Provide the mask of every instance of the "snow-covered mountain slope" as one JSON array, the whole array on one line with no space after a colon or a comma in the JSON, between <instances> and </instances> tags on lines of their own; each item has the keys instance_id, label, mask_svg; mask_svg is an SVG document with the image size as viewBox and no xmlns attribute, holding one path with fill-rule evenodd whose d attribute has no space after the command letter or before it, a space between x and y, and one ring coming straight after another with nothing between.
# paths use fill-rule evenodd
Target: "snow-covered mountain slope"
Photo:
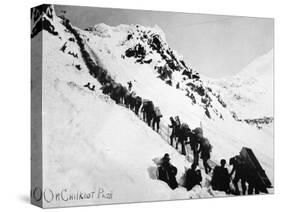
<instances>
[{"instance_id":1,"label":"snow-covered mountain slope","mask_svg":"<svg viewBox=\"0 0 281 212\"><path fill-rule=\"evenodd\" d=\"M145 97L149 97L154 87L162 87L158 90L174 90L175 95L181 93L185 98L189 105L194 105L198 110L202 110L209 119L221 119L231 114L224 107L218 99L217 95L212 92L210 88L206 87L200 77L199 73L187 66L182 57L176 51L171 49L168 45L163 31L158 26L152 27L146 27L138 25L121 25L114 27L109 26L105 24L98 24L85 31L77 29L84 39L85 43L100 60L98 61L100 65L110 70L111 75L119 82L125 85L128 80L133 80L136 92L139 86L146 87L146 91L141 94ZM175 102L175 99L171 99L171 102ZM173 98L172 94L169 98Z\"/></svg>"},{"instance_id":2,"label":"snow-covered mountain slope","mask_svg":"<svg viewBox=\"0 0 281 212\"><path fill-rule=\"evenodd\" d=\"M131 43L139 43L140 38L138 35L133 42L132 38L128 40L127 36L133 29L136 35L138 31L145 32L152 32L151 28L136 26L122 26L112 27L102 24L94 27L90 32L77 29L84 39L85 44L96 58L99 58L97 62L106 69L108 70L115 80L125 85L128 81L133 81L133 89L137 94L144 98L151 99L156 105L160 107L163 114L163 122L166 126L170 116L179 115L182 121L187 123L192 128L198 127L201 121L203 123L204 133L213 143L213 160L218 161L222 158L228 158L236 154L241 150L242 146L247 146L253 149L259 158L266 158L265 161L271 161L267 166L273 161L273 134L270 134L266 131L260 131L256 128L244 122L238 122L234 119L232 114L225 104L221 96L210 88L207 83L203 82L200 78L184 79L182 73L184 70L180 69L182 72L173 70L171 80L175 81L180 78L180 86L186 86L181 89L177 89L176 86L171 86L157 76L157 72L153 63L159 61L155 59L159 53L152 51L153 59L150 64L143 63L139 63L135 57L121 57L131 47ZM193 94L197 101L193 103L191 98L186 97L187 89ZM192 85L197 85L196 89L202 87L203 96L197 91L191 89ZM211 119L207 116L204 108L211 108ZM141 42L146 52L150 52L150 47L146 46L146 42ZM206 97L210 99L209 103L202 102L202 98ZM173 78L174 74L177 77L179 73L181 77ZM164 44L161 46L166 46L166 42L163 37ZM215 115L215 110L218 114L222 114L222 116ZM262 143L266 144L266 151ZM126 42L131 42L126 47ZM160 29L156 28L155 33ZM159 35L163 34L160 30ZM268 167L268 171L272 169Z\"/></svg>"},{"instance_id":3,"label":"snow-covered mountain slope","mask_svg":"<svg viewBox=\"0 0 281 212\"><path fill-rule=\"evenodd\" d=\"M96 192L93 199L76 201L75 205L112 203L180 199L184 199L200 197L211 197L215 194L224 195L218 192L210 192L209 188L195 187L190 193L181 187L175 190L171 190L166 183L156 180L156 165L154 161L168 152L172 162L178 169L177 179L180 183L186 167L190 168L190 163L173 148L164 141L157 133L153 131L131 111L122 106L117 105L107 96L103 95L99 89L101 85L89 73L81 57L77 44L71 41L74 36L67 31L58 18L54 17L50 22L55 28L59 35L55 36L43 30L43 118L43 171L44 187L58 193L66 189L65 195L75 194L80 191L85 193ZM50 203L44 202L45 207L66 206L74 205L74 201L54 201ZM83 86L89 82L96 87L94 92ZM104 190L104 194L109 198L98 196L100 189ZM78 55L75 57L67 52L73 52ZM208 184L204 178L203 184ZM66 46L63 53L62 46Z\"/></svg>"},{"instance_id":4,"label":"snow-covered mountain slope","mask_svg":"<svg viewBox=\"0 0 281 212\"><path fill-rule=\"evenodd\" d=\"M241 72L234 76L229 77L222 79L214 80L210 80L210 86L220 94L226 103L230 110L234 111L240 119L253 119L267 117L273 117L273 51L272 49L271 51L264 55L256 59L243 69Z\"/></svg>"},{"instance_id":5,"label":"snow-covered mountain slope","mask_svg":"<svg viewBox=\"0 0 281 212\"><path fill-rule=\"evenodd\" d=\"M93 204L194 198L199 197L210 197L211 195L204 175L203 188L195 188L190 193L182 188L172 190L164 183L155 179L155 164L152 160L168 152L171 157L171 161L178 169L177 178L180 182L185 168L191 166L188 161L129 110L116 104L99 90L101 86L97 80L90 75L82 57L76 38L62 23L62 19L56 16L53 9L51 15L43 14L48 27L43 30L43 139L44 187L51 188L58 192L66 188L73 192L82 191L89 192L101 188L112 195L112 199L98 198L74 202L78 204ZM203 125L204 134L213 145L212 160L218 162L222 157L227 159L238 154L243 146L252 148L272 182L273 178L273 132L260 130L243 122L236 122L227 108L220 102L217 94L201 80L199 74L186 66L182 59L175 51L169 50L164 34L158 27L126 26L111 27L101 24L88 31L75 28L83 39L86 50L97 64L107 70L116 82L126 85L128 81L133 81L133 90L143 98L152 99L155 105L160 107L163 114L162 125L167 126L169 117L177 115L192 128L198 127L201 121ZM145 33L152 44L144 38L141 44L146 52L153 52L143 55L141 48L137 43ZM73 203L60 201L45 206L49 207L69 205ZM96 86L94 92L83 86L89 83ZM156 40L161 40L160 51ZM210 114L210 118L206 114L206 107ZM216 197L223 194L215 193ZM157 34L157 39L152 38ZM137 33L143 33L140 37ZM207 99L207 102L201 100Z\"/></svg>"}]
</instances>

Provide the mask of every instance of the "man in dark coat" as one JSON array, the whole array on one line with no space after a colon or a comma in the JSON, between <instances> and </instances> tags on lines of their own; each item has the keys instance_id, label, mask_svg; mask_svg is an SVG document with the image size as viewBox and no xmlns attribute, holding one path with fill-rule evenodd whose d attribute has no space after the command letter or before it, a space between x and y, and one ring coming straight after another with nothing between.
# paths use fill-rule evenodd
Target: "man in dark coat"
<instances>
[{"instance_id":1,"label":"man in dark coat","mask_svg":"<svg viewBox=\"0 0 281 212\"><path fill-rule=\"evenodd\" d=\"M112 92L111 90L111 95L110 95L113 100L118 104L120 103L121 97L121 93L122 85L118 83L117 85L117 83L113 83Z\"/></svg>"},{"instance_id":2,"label":"man in dark coat","mask_svg":"<svg viewBox=\"0 0 281 212\"><path fill-rule=\"evenodd\" d=\"M174 189L178 187L178 184L176 179L177 169L177 168L170 163L170 161L169 154L166 153L162 159L161 164L158 168L158 172L159 180L161 180L165 182L169 185L171 189Z\"/></svg>"},{"instance_id":3,"label":"man in dark coat","mask_svg":"<svg viewBox=\"0 0 281 212\"><path fill-rule=\"evenodd\" d=\"M238 183L241 179L241 184L243 196L244 195L246 194L246 174L247 170L245 168L245 164L242 158L238 155L230 159L229 164L233 166L232 170L230 174L230 178L235 172L234 180L233 178L233 182L235 189L235 194L240 195L240 191L238 185Z\"/></svg>"},{"instance_id":4,"label":"man in dark coat","mask_svg":"<svg viewBox=\"0 0 281 212\"><path fill-rule=\"evenodd\" d=\"M126 91L124 98L124 103L127 108L130 108L131 97L131 93L127 92Z\"/></svg>"},{"instance_id":5,"label":"man in dark coat","mask_svg":"<svg viewBox=\"0 0 281 212\"><path fill-rule=\"evenodd\" d=\"M136 96L135 101L135 113L138 117L139 113L139 110L141 106L142 102L142 98L140 96Z\"/></svg>"},{"instance_id":6,"label":"man in dark coat","mask_svg":"<svg viewBox=\"0 0 281 212\"><path fill-rule=\"evenodd\" d=\"M202 137L202 132L201 128L196 128L191 132L189 134L189 142L188 142L190 145L191 149L193 153L193 163L196 165L198 165L199 161L199 157L200 145L201 142L200 141Z\"/></svg>"},{"instance_id":7,"label":"man in dark coat","mask_svg":"<svg viewBox=\"0 0 281 212\"><path fill-rule=\"evenodd\" d=\"M178 141L176 147L177 150L178 144L179 142L181 145L181 149L182 147L181 153L184 155L186 155L185 143L186 143L188 137L190 132L190 128L189 127L186 123L182 123L179 128L178 131Z\"/></svg>"},{"instance_id":8,"label":"man in dark coat","mask_svg":"<svg viewBox=\"0 0 281 212\"><path fill-rule=\"evenodd\" d=\"M187 170L185 174L185 182L184 184L186 188L188 191L192 189L195 185L199 185L201 186L202 177L201 172L200 170L196 170L196 167L198 167L194 164L192 164L190 169Z\"/></svg>"},{"instance_id":9,"label":"man in dark coat","mask_svg":"<svg viewBox=\"0 0 281 212\"><path fill-rule=\"evenodd\" d=\"M153 117L154 107L154 105L152 101L149 101L147 105L147 113L146 111L147 117L147 122L149 126L151 126L151 122Z\"/></svg>"},{"instance_id":10,"label":"man in dark coat","mask_svg":"<svg viewBox=\"0 0 281 212\"><path fill-rule=\"evenodd\" d=\"M246 171L247 171L247 175L246 177L248 184L248 195L252 195L255 189L255 194L259 194L260 192L260 182L258 178L258 176L256 170L255 170L249 166L247 166Z\"/></svg>"},{"instance_id":11,"label":"man in dark coat","mask_svg":"<svg viewBox=\"0 0 281 212\"><path fill-rule=\"evenodd\" d=\"M153 117L154 109L154 105L152 101L150 100L145 100L147 99L143 100L143 105L141 110L143 113L143 119L146 123L147 122L148 125L151 126L151 122Z\"/></svg>"},{"instance_id":12,"label":"man in dark coat","mask_svg":"<svg viewBox=\"0 0 281 212\"><path fill-rule=\"evenodd\" d=\"M152 119L153 117L152 126L154 131L156 127L156 131L159 132L160 126L160 120L162 117L161 111L160 111L159 107L155 107L153 112Z\"/></svg>"},{"instance_id":13,"label":"man in dark coat","mask_svg":"<svg viewBox=\"0 0 281 212\"><path fill-rule=\"evenodd\" d=\"M133 90L130 94L129 103L129 108L133 111L134 111L136 103L136 94Z\"/></svg>"},{"instance_id":14,"label":"man in dark coat","mask_svg":"<svg viewBox=\"0 0 281 212\"><path fill-rule=\"evenodd\" d=\"M126 106L126 103L125 98L128 93L128 91L126 87L125 86L121 86L120 96L120 100L121 104L125 104Z\"/></svg>"},{"instance_id":15,"label":"man in dark coat","mask_svg":"<svg viewBox=\"0 0 281 212\"><path fill-rule=\"evenodd\" d=\"M211 183L213 190L225 191L227 194L229 191L229 187L230 179L229 174L227 168L225 168L226 160L224 159L223 158L220 162L221 165L220 166L216 166L214 169L212 178Z\"/></svg>"},{"instance_id":16,"label":"man in dark coat","mask_svg":"<svg viewBox=\"0 0 281 212\"><path fill-rule=\"evenodd\" d=\"M204 137L201 139L200 148L199 152L201 152L201 159L203 160L203 164L205 169L205 173L207 174L211 172L212 169L208 163L209 158L210 160L210 155L212 148L212 147L208 139Z\"/></svg>"}]
</instances>

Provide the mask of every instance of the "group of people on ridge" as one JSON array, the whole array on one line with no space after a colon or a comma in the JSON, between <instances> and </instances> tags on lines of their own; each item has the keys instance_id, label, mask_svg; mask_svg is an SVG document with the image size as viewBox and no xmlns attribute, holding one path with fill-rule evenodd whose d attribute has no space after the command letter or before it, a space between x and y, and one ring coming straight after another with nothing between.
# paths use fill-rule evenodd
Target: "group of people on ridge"
<instances>
[{"instance_id":1,"label":"group of people on ridge","mask_svg":"<svg viewBox=\"0 0 281 212\"><path fill-rule=\"evenodd\" d=\"M216 166L213 172L213 174L211 184L213 189L216 190L224 191L227 193L232 193L236 195L240 195L241 193L238 184L239 181L241 183L242 191L242 195L249 194L253 194L253 193L255 189L255 194L259 194L260 192L260 187L257 175L256 174L255 170L252 170L252 168L246 164L244 159L239 155L236 156L229 159L229 165L233 167L232 168L231 172L229 173L227 168L225 167L226 163L225 159L221 159L220 166ZM231 180L234 187L234 189L230 189L230 184ZM245 186L247 182L248 186ZM232 176L234 176L233 180Z\"/></svg>"},{"instance_id":2,"label":"group of people on ridge","mask_svg":"<svg viewBox=\"0 0 281 212\"><path fill-rule=\"evenodd\" d=\"M143 121L147 123L149 127L150 125L155 131L159 132L160 128L160 121L162 117L162 112L161 114L160 108L154 105L153 101L147 99L143 99L139 96L136 95L135 91L132 90L133 85L131 81L126 84L128 84L128 88L125 87L120 84L114 85L116 84L112 81L111 83L107 83L102 87L103 93L108 94L109 94L112 99L116 101L116 103L121 104L123 104L128 108L135 112L136 115L139 116L141 111Z\"/></svg>"},{"instance_id":3,"label":"group of people on ridge","mask_svg":"<svg viewBox=\"0 0 281 212\"><path fill-rule=\"evenodd\" d=\"M102 89L104 94L108 94L117 104L123 104L128 108L135 112L136 115L139 116L141 111L143 121L144 121L156 131L159 132L160 128L160 123L162 116L162 112L161 114L160 108L154 105L153 101L147 99L143 99L139 96L136 95L135 91L132 90L133 85L131 81L126 84L128 84L128 88L119 84L118 84L113 81L104 84L101 89ZM100 80L103 81L103 79Z\"/></svg>"},{"instance_id":4,"label":"group of people on ridge","mask_svg":"<svg viewBox=\"0 0 281 212\"><path fill-rule=\"evenodd\" d=\"M154 106L153 102L147 99L143 99L134 92L132 88L133 84L131 81L127 82L128 87L116 82L108 72L108 71L98 65L92 58L86 49L83 39L77 31L71 25L68 19L64 18L63 23L70 32L74 35L77 42L80 48L82 57L84 60L86 65L89 70L89 72L93 77L97 79L102 86L101 89L104 94L109 95L111 99L112 99L118 104L124 104L128 108L134 111L136 115L140 115L139 114L140 107L143 114L143 120L156 131L159 132L160 126L160 120L162 117L159 107ZM94 92L95 87L90 87L90 83L83 85Z\"/></svg>"},{"instance_id":5,"label":"group of people on ridge","mask_svg":"<svg viewBox=\"0 0 281 212\"><path fill-rule=\"evenodd\" d=\"M172 132L170 136L170 144L173 146L174 139L176 142L176 150L178 147L178 145L180 142L182 150L181 153L186 156L186 145L189 144L193 154L193 164L198 165L199 163L199 154L201 158L202 159L206 174L207 174L212 170L209 164L208 165L208 160L210 159L212 147L208 139L203 136L203 131L201 127L198 127L193 130L192 131L186 123L181 123L181 122L178 116L174 117L176 118L170 117L171 124L169 126L172 130Z\"/></svg>"}]
</instances>

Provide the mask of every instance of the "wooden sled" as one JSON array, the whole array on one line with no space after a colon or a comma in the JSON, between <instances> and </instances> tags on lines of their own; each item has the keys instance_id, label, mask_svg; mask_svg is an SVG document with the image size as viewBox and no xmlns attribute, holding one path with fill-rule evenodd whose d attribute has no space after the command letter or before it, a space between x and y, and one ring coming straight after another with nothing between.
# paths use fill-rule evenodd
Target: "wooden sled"
<instances>
[{"instance_id":1,"label":"wooden sled","mask_svg":"<svg viewBox=\"0 0 281 212\"><path fill-rule=\"evenodd\" d=\"M272 188L272 185L266 174L264 169L262 167L251 149L244 146L240 152L240 155L243 159L250 170L254 172L253 174L257 177L257 182L259 186L259 189L261 192L268 193L267 187L268 188Z\"/></svg>"}]
</instances>

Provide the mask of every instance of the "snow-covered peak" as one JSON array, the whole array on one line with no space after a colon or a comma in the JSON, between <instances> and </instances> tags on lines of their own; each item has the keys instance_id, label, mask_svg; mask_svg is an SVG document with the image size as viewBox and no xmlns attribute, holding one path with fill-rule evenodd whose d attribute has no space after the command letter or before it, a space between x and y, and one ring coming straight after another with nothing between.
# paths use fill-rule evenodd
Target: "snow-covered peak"
<instances>
[{"instance_id":1,"label":"snow-covered peak","mask_svg":"<svg viewBox=\"0 0 281 212\"><path fill-rule=\"evenodd\" d=\"M131 33L133 33L140 36L142 34L139 32L142 32L146 34L157 35L161 38L162 42L166 43L166 39L164 31L157 25L156 25L153 27L148 26L144 26L137 24L125 25L127 24L122 24L115 26L110 26L104 23L100 23L98 24L97 24L92 27L86 28L90 31L94 31L98 32L112 35L115 33L122 33L122 32L126 34Z\"/></svg>"},{"instance_id":2,"label":"snow-covered peak","mask_svg":"<svg viewBox=\"0 0 281 212\"><path fill-rule=\"evenodd\" d=\"M143 64L149 64L159 76L163 80L167 83L174 86L184 81L184 79L194 79L196 80L200 78L199 73L193 70L184 60L182 55L169 47L164 31L157 25L153 26L144 26L136 24L127 25L123 24L116 26L111 26L101 23L85 29L86 33L81 31L89 40L99 40L99 42L103 42L101 49L107 49L106 51L111 53L114 57L132 60L136 63Z\"/></svg>"}]
</instances>

